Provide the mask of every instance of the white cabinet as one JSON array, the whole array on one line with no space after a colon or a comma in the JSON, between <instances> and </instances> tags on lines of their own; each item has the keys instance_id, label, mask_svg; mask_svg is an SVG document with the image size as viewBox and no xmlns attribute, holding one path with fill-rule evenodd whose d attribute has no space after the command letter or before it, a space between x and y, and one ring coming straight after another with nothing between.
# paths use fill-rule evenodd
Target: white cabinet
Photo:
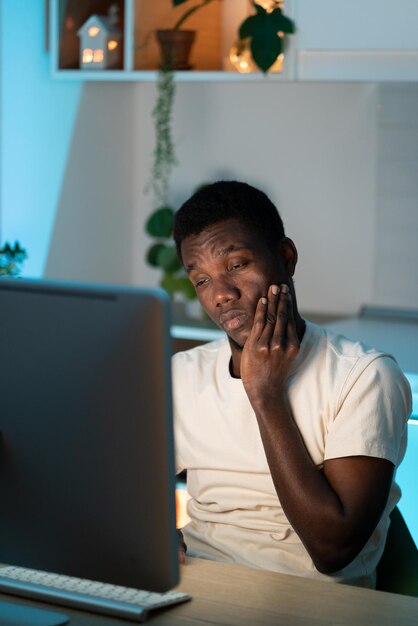
<instances>
[{"instance_id":1,"label":"white cabinet","mask_svg":"<svg viewBox=\"0 0 418 626\"><path fill-rule=\"evenodd\" d=\"M296 0L294 18L298 27L296 61L296 79L303 80L386 81L418 81L418 2L414 0L323 0Z\"/></svg>"}]
</instances>

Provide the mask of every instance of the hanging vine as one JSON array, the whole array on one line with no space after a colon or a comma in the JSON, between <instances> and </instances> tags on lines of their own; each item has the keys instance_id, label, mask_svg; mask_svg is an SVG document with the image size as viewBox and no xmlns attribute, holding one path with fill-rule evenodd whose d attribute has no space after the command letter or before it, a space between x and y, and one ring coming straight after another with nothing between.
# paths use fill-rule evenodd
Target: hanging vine
<instances>
[{"instance_id":1,"label":"hanging vine","mask_svg":"<svg viewBox=\"0 0 418 626\"><path fill-rule=\"evenodd\" d=\"M167 205L169 197L169 182L172 169L178 164L172 134L171 124L175 92L174 72L167 68L163 68L159 71L157 85L157 97L152 114L154 121L156 141L153 156L153 162L151 174L151 187L156 198L161 205Z\"/></svg>"}]
</instances>

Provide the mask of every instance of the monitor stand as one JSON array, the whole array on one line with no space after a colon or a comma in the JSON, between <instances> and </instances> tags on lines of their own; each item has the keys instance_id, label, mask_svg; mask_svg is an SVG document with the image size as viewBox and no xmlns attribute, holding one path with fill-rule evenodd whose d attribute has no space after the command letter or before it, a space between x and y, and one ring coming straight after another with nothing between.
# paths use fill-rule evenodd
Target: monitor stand
<instances>
[{"instance_id":1,"label":"monitor stand","mask_svg":"<svg viewBox=\"0 0 418 626\"><path fill-rule=\"evenodd\" d=\"M63 614L47 610L34 608L28 606L0 601L0 626L59 626L69 623L69 617Z\"/></svg>"}]
</instances>

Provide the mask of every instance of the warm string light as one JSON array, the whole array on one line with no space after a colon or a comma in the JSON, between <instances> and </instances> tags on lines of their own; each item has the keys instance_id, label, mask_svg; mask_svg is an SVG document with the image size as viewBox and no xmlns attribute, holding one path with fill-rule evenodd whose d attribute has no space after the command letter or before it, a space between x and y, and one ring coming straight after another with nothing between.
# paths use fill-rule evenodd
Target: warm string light
<instances>
[{"instance_id":1,"label":"warm string light","mask_svg":"<svg viewBox=\"0 0 418 626\"><path fill-rule=\"evenodd\" d=\"M83 50L82 61L82 62L87 64L92 63L100 63L102 62L104 58L104 54L102 49L97 49L93 51L92 49L88 48L87 48Z\"/></svg>"},{"instance_id":2,"label":"warm string light","mask_svg":"<svg viewBox=\"0 0 418 626\"><path fill-rule=\"evenodd\" d=\"M92 63L93 61L93 50L89 48L87 48L83 50L82 61L84 63Z\"/></svg>"},{"instance_id":3,"label":"warm string light","mask_svg":"<svg viewBox=\"0 0 418 626\"><path fill-rule=\"evenodd\" d=\"M100 32L100 28L96 26L91 26L88 30L88 34L90 37L94 37L98 35Z\"/></svg>"},{"instance_id":4,"label":"warm string light","mask_svg":"<svg viewBox=\"0 0 418 626\"><path fill-rule=\"evenodd\" d=\"M239 40L231 49L229 57L232 64L239 73L249 73L258 71L258 68L252 57L248 40ZM269 73L273 72L280 73L283 68L283 63L284 55L282 52L269 70ZM279 32L279 36L283 36L283 34Z\"/></svg>"},{"instance_id":5,"label":"warm string light","mask_svg":"<svg viewBox=\"0 0 418 626\"><path fill-rule=\"evenodd\" d=\"M93 62L96 63L100 63L102 62L104 58L104 54L102 49L97 49L94 51L93 58Z\"/></svg>"},{"instance_id":6,"label":"warm string light","mask_svg":"<svg viewBox=\"0 0 418 626\"><path fill-rule=\"evenodd\" d=\"M269 13L271 12L277 7L283 10L284 6L284 4L283 0L277 0L279 1L271 0L257 0L257 4L261 6L263 8Z\"/></svg>"}]
</instances>

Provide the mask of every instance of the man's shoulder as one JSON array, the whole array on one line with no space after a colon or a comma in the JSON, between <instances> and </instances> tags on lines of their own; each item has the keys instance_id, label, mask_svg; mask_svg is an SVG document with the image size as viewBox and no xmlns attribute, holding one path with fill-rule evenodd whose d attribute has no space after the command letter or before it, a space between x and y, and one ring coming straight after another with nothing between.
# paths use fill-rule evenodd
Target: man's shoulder
<instances>
[{"instance_id":1,"label":"man's shoulder","mask_svg":"<svg viewBox=\"0 0 418 626\"><path fill-rule=\"evenodd\" d=\"M322 348L325 352L325 359L329 366L334 371L339 371L350 379L356 379L366 370L378 372L382 379L403 379L404 376L394 356L358 340L335 332L330 328L316 326L315 332L317 337L322 337Z\"/></svg>"},{"instance_id":2,"label":"man's shoulder","mask_svg":"<svg viewBox=\"0 0 418 626\"><path fill-rule=\"evenodd\" d=\"M332 329L307 322L307 340L301 362L301 371L306 374L319 369L324 380L332 380L334 383L356 379L366 370L377 370L382 372L382 376L388 376L402 379L403 375L394 356L377 349L358 340L336 333Z\"/></svg>"},{"instance_id":3,"label":"man's shoulder","mask_svg":"<svg viewBox=\"0 0 418 626\"><path fill-rule=\"evenodd\" d=\"M308 323L311 328L311 332L315 339L317 346L321 344L322 349L327 351L337 358L346 359L353 362L359 360L374 360L375 358L384 357L395 360L393 356L382 351L357 339L348 337L340 333L335 332L331 329L325 326L320 326L316 324Z\"/></svg>"}]
</instances>

